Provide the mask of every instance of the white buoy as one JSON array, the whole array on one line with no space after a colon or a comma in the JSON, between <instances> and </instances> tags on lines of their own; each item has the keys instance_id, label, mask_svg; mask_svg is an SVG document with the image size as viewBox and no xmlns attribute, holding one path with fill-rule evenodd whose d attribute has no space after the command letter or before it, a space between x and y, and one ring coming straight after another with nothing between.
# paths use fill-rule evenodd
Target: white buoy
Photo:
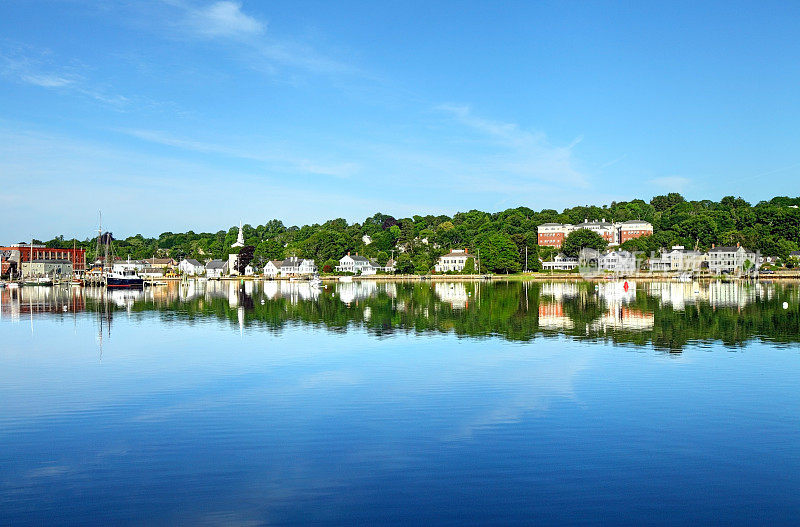
<instances>
[{"instance_id":1,"label":"white buoy","mask_svg":"<svg viewBox=\"0 0 800 527\"><path fill-rule=\"evenodd\" d=\"M784 301L782 305L784 310L788 309L788 302Z\"/></svg>"}]
</instances>

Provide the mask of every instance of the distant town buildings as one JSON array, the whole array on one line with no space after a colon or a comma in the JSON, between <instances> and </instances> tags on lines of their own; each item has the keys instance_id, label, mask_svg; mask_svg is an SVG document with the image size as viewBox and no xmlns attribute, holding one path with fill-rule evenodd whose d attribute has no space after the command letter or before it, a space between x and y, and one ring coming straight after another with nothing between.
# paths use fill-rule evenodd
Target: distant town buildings
<instances>
[{"instance_id":1,"label":"distant town buildings","mask_svg":"<svg viewBox=\"0 0 800 527\"><path fill-rule=\"evenodd\" d=\"M608 222L604 218L599 221L595 220L591 221L587 219L582 223L576 224L546 223L538 226L537 235L538 245L542 246L561 247L567 236L575 230L586 229L598 234L611 246L615 246L635 238L652 235L653 227L649 222L638 220L632 220L614 223Z\"/></svg>"},{"instance_id":2,"label":"distant town buildings","mask_svg":"<svg viewBox=\"0 0 800 527\"><path fill-rule=\"evenodd\" d=\"M464 249L454 249L449 253L440 257L435 265L435 271L439 273L448 272L461 272L464 268L468 259L474 257L468 253L468 249Z\"/></svg>"}]
</instances>

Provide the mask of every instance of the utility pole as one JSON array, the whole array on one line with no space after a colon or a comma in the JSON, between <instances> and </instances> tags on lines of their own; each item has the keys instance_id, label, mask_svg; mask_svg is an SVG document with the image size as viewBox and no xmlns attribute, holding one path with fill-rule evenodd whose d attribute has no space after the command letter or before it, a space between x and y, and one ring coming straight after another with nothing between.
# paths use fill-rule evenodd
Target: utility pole
<instances>
[{"instance_id":1,"label":"utility pole","mask_svg":"<svg viewBox=\"0 0 800 527\"><path fill-rule=\"evenodd\" d=\"M528 271L528 248L526 244L525 251L525 273L529 272Z\"/></svg>"}]
</instances>

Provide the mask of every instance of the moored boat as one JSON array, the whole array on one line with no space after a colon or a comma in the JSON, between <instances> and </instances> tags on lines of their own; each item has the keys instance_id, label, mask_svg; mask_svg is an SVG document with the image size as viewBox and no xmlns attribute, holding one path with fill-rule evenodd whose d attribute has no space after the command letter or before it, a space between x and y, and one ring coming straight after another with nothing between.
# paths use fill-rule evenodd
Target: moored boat
<instances>
[{"instance_id":1,"label":"moored boat","mask_svg":"<svg viewBox=\"0 0 800 527\"><path fill-rule=\"evenodd\" d=\"M144 280L136 274L130 273L108 272L105 277L105 284L107 288L126 289L142 289L144 284Z\"/></svg>"}]
</instances>

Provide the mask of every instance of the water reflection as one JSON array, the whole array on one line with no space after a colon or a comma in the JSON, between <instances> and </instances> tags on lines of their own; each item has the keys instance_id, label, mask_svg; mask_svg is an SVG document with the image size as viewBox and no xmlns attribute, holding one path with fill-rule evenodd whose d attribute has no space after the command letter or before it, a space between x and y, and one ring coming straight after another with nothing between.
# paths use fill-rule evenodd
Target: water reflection
<instances>
[{"instance_id":1,"label":"water reflection","mask_svg":"<svg viewBox=\"0 0 800 527\"><path fill-rule=\"evenodd\" d=\"M139 314L150 313L169 319L177 317L182 320L209 317L228 320L242 331L255 326L279 331L288 324L310 324L341 332L351 325L360 325L379 337L398 331L450 332L469 337L499 336L511 340L526 340L558 334L584 339L646 345L677 351L690 342L716 340L735 346L755 338L781 342L799 341L798 286L768 283L716 282L705 283L647 282L515 282L404 282L383 283L371 281L338 283L315 287L306 282L271 281L263 282L192 281L148 288L142 291L108 291L98 288L56 288L30 287L0 292L0 316L18 320L23 316L56 316L86 312L101 313L107 325L115 313Z\"/></svg>"}]
</instances>

